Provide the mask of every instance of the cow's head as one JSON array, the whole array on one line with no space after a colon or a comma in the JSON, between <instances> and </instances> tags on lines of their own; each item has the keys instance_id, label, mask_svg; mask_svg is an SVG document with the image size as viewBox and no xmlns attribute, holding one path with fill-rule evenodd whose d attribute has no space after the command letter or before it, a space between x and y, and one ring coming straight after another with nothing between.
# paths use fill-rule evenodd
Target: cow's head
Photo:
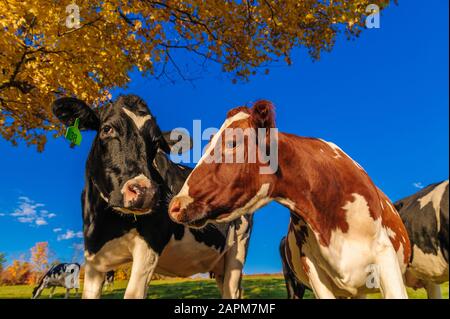
<instances>
[{"instance_id":1,"label":"cow's head","mask_svg":"<svg viewBox=\"0 0 450 319\"><path fill-rule=\"evenodd\" d=\"M235 108L228 113L227 118L218 133L214 135L203 156L189 176L179 194L172 199L169 208L169 216L176 222L185 224L192 227L202 227L209 221L228 222L248 213L253 212L270 201L269 196L270 187L274 172L267 174L261 174L262 169L266 164L261 161L263 151L267 150L276 142L271 133L271 129L275 127L273 104L267 101L257 101L252 108L242 107Z\"/></svg>"},{"instance_id":2,"label":"cow's head","mask_svg":"<svg viewBox=\"0 0 450 319\"><path fill-rule=\"evenodd\" d=\"M115 102L98 110L94 110L82 101L75 98L60 98L53 103L53 112L60 121L67 126L72 125L79 117L79 130L93 130L97 132L86 165L86 177L97 190L109 206L122 213L143 214L150 213L159 200L159 183L160 177L151 165L158 148L170 153L170 148L158 126L154 117L143 100L133 95L120 96Z\"/></svg>"}]
</instances>

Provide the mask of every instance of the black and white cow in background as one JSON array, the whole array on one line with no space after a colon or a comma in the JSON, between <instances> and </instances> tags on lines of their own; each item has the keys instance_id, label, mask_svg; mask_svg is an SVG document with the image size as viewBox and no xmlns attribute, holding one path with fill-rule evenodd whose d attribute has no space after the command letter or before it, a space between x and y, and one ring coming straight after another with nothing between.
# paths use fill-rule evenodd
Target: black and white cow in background
<instances>
[{"instance_id":1,"label":"black and white cow in background","mask_svg":"<svg viewBox=\"0 0 450 319\"><path fill-rule=\"evenodd\" d=\"M438 183L432 184L412 195L394 203L406 227L410 239L412 251L411 259L405 274L405 282L406 286L414 288L425 288L430 299L441 299L441 293L440 284L449 280L449 266L448 262L449 248L449 180ZM287 263L284 248L284 237L280 244L280 250L283 266L283 270L289 299L299 299L303 298L305 287L296 281Z\"/></svg>"},{"instance_id":2,"label":"black and white cow in background","mask_svg":"<svg viewBox=\"0 0 450 319\"><path fill-rule=\"evenodd\" d=\"M80 265L77 263L62 263L53 266L49 269L43 277L39 280L38 284L34 289L32 295L32 299L36 299L40 296L44 289L51 288L50 295L49 297L52 298L54 293L55 288L59 286L66 288L66 292L65 297L67 299L69 295L71 289L74 288L76 292L76 296L78 294L79 284Z\"/></svg>"},{"instance_id":3,"label":"black and white cow in background","mask_svg":"<svg viewBox=\"0 0 450 319\"><path fill-rule=\"evenodd\" d=\"M283 275L284 275L285 283L287 291L288 299L303 299L306 288L307 290L306 286L302 284L297 281L295 275L291 269L288 262L286 258L286 237L283 237L280 243L279 250L282 263Z\"/></svg>"},{"instance_id":4,"label":"black and white cow in background","mask_svg":"<svg viewBox=\"0 0 450 319\"><path fill-rule=\"evenodd\" d=\"M406 272L405 277L406 285L415 288L425 287L429 298L433 299L442 298L441 293L440 284L449 280L449 265L448 261L449 247L449 181L447 180L442 182L430 185L418 192L394 203L407 229L410 238L412 251L411 260Z\"/></svg>"},{"instance_id":5,"label":"black and white cow in background","mask_svg":"<svg viewBox=\"0 0 450 319\"><path fill-rule=\"evenodd\" d=\"M60 98L53 103L53 112L65 126L72 125L78 117L80 121L79 126L80 130L93 130L97 132L86 163L85 186L82 196L83 226L86 262L83 298L100 298L106 273L127 262L133 262L130 278L124 298L146 298L148 284L153 273L169 276L187 277L197 273L214 272L217 284L223 298L239 298L241 294L240 283L248 246L252 222L251 217L244 217L234 223L211 225L203 229L191 229L171 221L168 215L167 206L173 194L177 194L192 169L172 162L167 155L170 151L169 145L144 101L135 95L125 95L118 98L114 103L95 111L83 102L74 98Z\"/></svg>"}]
</instances>

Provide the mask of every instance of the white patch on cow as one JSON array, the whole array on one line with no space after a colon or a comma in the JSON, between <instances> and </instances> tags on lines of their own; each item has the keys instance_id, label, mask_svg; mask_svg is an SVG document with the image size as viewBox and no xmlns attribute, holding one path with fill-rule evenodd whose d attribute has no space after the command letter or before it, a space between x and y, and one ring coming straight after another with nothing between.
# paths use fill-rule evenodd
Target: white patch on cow
<instances>
[{"instance_id":1,"label":"white patch on cow","mask_svg":"<svg viewBox=\"0 0 450 319\"><path fill-rule=\"evenodd\" d=\"M403 273L405 272L408 265L404 261L404 247L403 242L400 242L400 245L398 250L396 251L397 257L398 258L401 271Z\"/></svg>"},{"instance_id":2,"label":"white patch on cow","mask_svg":"<svg viewBox=\"0 0 450 319\"><path fill-rule=\"evenodd\" d=\"M236 219L245 214L253 213L260 208L264 206L273 200L268 195L270 184L265 182L261 187L255 196L251 199L242 207L235 210L227 216L223 218L217 219L216 221L221 223L226 222L230 222Z\"/></svg>"},{"instance_id":3,"label":"white patch on cow","mask_svg":"<svg viewBox=\"0 0 450 319\"><path fill-rule=\"evenodd\" d=\"M159 259L156 271L159 274L169 276L188 277L198 273L206 273L212 270L222 257L225 252L221 253L218 249L197 241L189 228L185 227L184 235L180 240L176 240L174 234L170 239L168 243L165 247Z\"/></svg>"},{"instance_id":4,"label":"white patch on cow","mask_svg":"<svg viewBox=\"0 0 450 319\"><path fill-rule=\"evenodd\" d=\"M122 108L126 115L131 118L139 130L143 127L146 122L152 118L151 115L140 116L135 114L131 111L125 108Z\"/></svg>"},{"instance_id":5,"label":"white patch on cow","mask_svg":"<svg viewBox=\"0 0 450 319\"><path fill-rule=\"evenodd\" d=\"M148 284L153 274L158 262L159 257L157 253L151 249L145 240L141 236L137 235L134 239L130 246L132 257L133 255L133 261L130 278L124 295L124 299L141 299L146 298L148 286Z\"/></svg>"},{"instance_id":6,"label":"white patch on cow","mask_svg":"<svg viewBox=\"0 0 450 319\"><path fill-rule=\"evenodd\" d=\"M100 197L107 203L109 202L108 198L100 191L98 189Z\"/></svg>"},{"instance_id":7,"label":"white patch on cow","mask_svg":"<svg viewBox=\"0 0 450 319\"><path fill-rule=\"evenodd\" d=\"M392 229L388 227L384 227L386 231L388 236L394 240L396 236L396 234Z\"/></svg>"},{"instance_id":8,"label":"white patch on cow","mask_svg":"<svg viewBox=\"0 0 450 319\"><path fill-rule=\"evenodd\" d=\"M293 224L292 218L289 223L294 227L289 227L289 230L286 243L286 249L290 251L291 260L287 259L289 267L293 270L297 280L313 290L316 298L323 299L332 299L338 296L351 297L355 290L350 293L347 289L338 288L329 277L328 266L328 262L321 257L323 247L318 244L317 238L318 234L313 231L302 219L298 224ZM302 237L304 241L300 250L295 233L300 232L303 226L307 226L307 234ZM335 271L331 270L332 274Z\"/></svg>"},{"instance_id":9,"label":"white patch on cow","mask_svg":"<svg viewBox=\"0 0 450 319\"><path fill-rule=\"evenodd\" d=\"M338 152L341 151L342 153L342 150L335 144L331 142L326 142L333 150L335 154L334 157L335 158L337 159L342 157L340 153Z\"/></svg>"},{"instance_id":10,"label":"white patch on cow","mask_svg":"<svg viewBox=\"0 0 450 319\"><path fill-rule=\"evenodd\" d=\"M426 253L421 250L417 245L413 245L413 258L409 266L409 270L419 279L426 281L431 281L439 284L445 282L449 280L449 266L444 257L440 249L438 250L437 255L430 253Z\"/></svg>"},{"instance_id":11,"label":"white patch on cow","mask_svg":"<svg viewBox=\"0 0 450 319\"><path fill-rule=\"evenodd\" d=\"M85 256L86 262L89 262L97 271L105 273L111 270L113 270L118 266L125 263L132 261L132 257L130 249L130 245L134 242L136 236L138 236L138 232L134 229L122 236L106 242L98 252L94 254L91 254L87 251L85 251Z\"/></svg>"},{"instance_id":12,"label":"white patch on cow","mask_svg":"<svg viewBox=\"0 0 450 319\"><path fill-rule=\"evenodd\" d=\"M404 261L404 246L403 246L405 241L403 235L395 233L391 228L385 226L383 227L388 237L390 238L391 242L394 241L398 234L399 235L400 235L402 239L400 242L399 248L396 252L399 263L402 272L403 274L406 269L407 264Z\"/></svg>"},{"instance_id":13,"label":"white patch on cow","mask_svg":"<svg viewBox=\"0 0 450 319\"><path fill-rule=\"evenodd\" d=\"M420 209L423 209L427 204L431 202L435 211L437 223L437 228L439 231L440 227L440 203L442 199L442 197L449 182L448 180L443 182L437 186L431 191L427 194L418 200L420 204Z\"/></svg>"},{"instance_id":14,"label":"white patch on cow","mask_svg":"<svg viewBox=\"0 0 450 319\"><path fill-rule=\"evenodd\" d=\"M121 265L129 262L133 262L131 275L125 295L125 298L142 298L146 295L144 289L149 278L147 278L154 268L157 261L155 254L149 247L143 238L134 229L122 236L106 242L100 250L96 254L91 254L85 250L85 255L86 263L95 270L100 273L105 273L116 268ZM91 293L96 297L96 291L101 291L101 287L93 286L98 283L90 283L85 281L85 287L90 287L88 292L83 291L83 297L89 297Z\"/></svg>"},{"instance_id":15,"label":"white patch on cow","mask_svg":"<svg viewBox=\"0 0 450 319\"><path fill-rule=\"evenodd\" d=\"M242 298L242 292L240 284L241 282L242 271L245 263L250 237L250 228L252 225L247 216L242 216L240 219L238 228L235 223L231 223L229 229L227 239L227 246L229 248L224 257L224 277L222 298L227 299L233 299Z\"/></svg>"},{"instance_id":16,"label":"white patch on cow","mask_svg":"<svg viewBox=\"0 0 450 319\"><path fill-rule=\"evenodd\" d=\"M276 201L281 204L285 206L291 210L294 211L296 210L296 203L291 200L287 198L275 198L275 202Z\"/></svg>"},{"instance_id":17,"label":"white patch on cow","mask_svg":"<svg viewBox=\"0 0 450 319\"><path fill-rule=\"evenodd\" d=\"M371 216L368 203L362 194L352 193L354 200L348 202L342 207L346 212L346 220L349 228L345 233L340 229L332 230L329 247L323 249L323 254L326 259L339 274L332 278L337 287L348 291L353 295L357 294L359 288L365 286L367 275L367 266L375 262L375 256L377 252L379 243L378 238L381 232L381 219L374 220Z\"/></svg>"},{"instance_id":18,"label":"white patch on cow","mask_svg":"<svg viewBox=\"0 0 450 319\"><path fill-rule=\"evenodd\" d=\"M395 251L386 231L382 227L380 218L375 220L371 217L367 200L361 194L352 193L354 200L346 203L343 208L346 212L346 219L349 228L345 233L338 229L332 231L329 246L320 248L323 258L331 265L332 272L336 274L330 277L337 289L345 290L353 296L374 290L366 286L368 276L367 269L372 265L378 265L380 269L381 285L385 285L385 297L394 297L402 298L406 297L406 291L404 290L399 262L403 263L402 256L397 256ZM327 273L331 272L328 268Z\"/></svg>"},{"instance_id":19,"label":"white patch on cow","mask_svg":"<svg viewBox=\"0 0 450 319\"><path fill-rule=\"evenodd\" d=\"M66 275L67 273L65 280L65 287L69 289L74 288L78 289L80 287L79 282L79 280L80 266L76 264L68 264L66 268Z\"/></svg>"}]
</instances>

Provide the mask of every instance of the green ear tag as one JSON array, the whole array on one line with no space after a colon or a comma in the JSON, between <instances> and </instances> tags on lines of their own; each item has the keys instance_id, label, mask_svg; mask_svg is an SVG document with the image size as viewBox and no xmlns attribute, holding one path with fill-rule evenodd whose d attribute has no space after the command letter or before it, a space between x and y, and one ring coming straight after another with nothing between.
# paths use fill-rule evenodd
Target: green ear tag
<instances>
[{"instance_id":1,"label":"green ear tag","mask_svg":"<svg viewBox=\"0 0 450 319\"><path fill-rule=\"evenodd\" d=\"M66 139L71 142L71 147L74 147L75 145L79 146L80 145L82 140L82 136L80 130L78 129L79 123L79 118L76 118L74 125L67 128L65 136Z\"/></svg>"}]
</instances>

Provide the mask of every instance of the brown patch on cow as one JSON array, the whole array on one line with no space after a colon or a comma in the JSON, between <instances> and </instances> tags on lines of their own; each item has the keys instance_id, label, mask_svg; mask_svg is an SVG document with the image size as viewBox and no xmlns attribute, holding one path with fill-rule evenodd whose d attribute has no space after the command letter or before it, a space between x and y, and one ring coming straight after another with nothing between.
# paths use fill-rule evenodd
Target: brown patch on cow
<instances>
[{"instance_id":1,"label":"brown patch on cow","mask_svg":"<svg viewBox=\"0 0 450 319\"><path fill-rule=\"evenodd\" d=\"M338 230L344 233L348 232L347 212L343 207L349 202L353 202L355 192L367 200L370 216L375 220L381 217L389 219L385 223L398 222L395 213L382 209L377 188L364 170L341 150L319 139L301 137L284 133L278 133L279 170L285 174L259 175L260 163L204 163L196 168L189 180L189 195L196 203L192 218L198 215L204 217L207 211L207 218L214 219L218 212L231 211L245 206L265 183L270 184L269 197L287 199L295 204L295 214L302 218L309 227L318 235L321 246L329 246L332 232ZM269 129L275 125L273 106L269 101L257 101L251 109L244 107L235 108L228 113L228 118L240 112L248 113L251 117L231 123L230 127L249 128L264 128Z\"/></svg>"},{"instance_id":2,"label":"brown patch on cow","mask_svg":"<svg viewBox=\"0 0 450 319\"><path fill-rule=\"evenodd\" d=\"M317 139L300 137L288 134L279 133L279 161L280 169L291 172L276 184L274 197L287 198L296 203L297 212L318 235L320 244L324 246L329 246L332 231L340 230L344 233L348 232L349 227L346 217L345 203L354 201L352 194L356 193L364 197L368 204L371 217L375 220L381 216L381 209L376 188L366 173L355 164L351 158L341 152L339 158L335 158L336 152L326 143Z\"/></svg>"},{"instance_id":3,"label":"brown patch on cow","mask_svg":"<svg viewBox=\"0 0 450 319\"><path fill-rule=\"evenodd\" d=\"M380 200L383 204L382 219L382 226L391 229L395 233L395 237L393 238L390 236L389 238L393 245L396 252L398 252L401 246L402 248L403 246L404 262L406 265L409 263L411 255L411 247L409 237L405 226L394 206L390 200L381 190L377 188L379 194Z\"/></svg>"}]
</instances>

